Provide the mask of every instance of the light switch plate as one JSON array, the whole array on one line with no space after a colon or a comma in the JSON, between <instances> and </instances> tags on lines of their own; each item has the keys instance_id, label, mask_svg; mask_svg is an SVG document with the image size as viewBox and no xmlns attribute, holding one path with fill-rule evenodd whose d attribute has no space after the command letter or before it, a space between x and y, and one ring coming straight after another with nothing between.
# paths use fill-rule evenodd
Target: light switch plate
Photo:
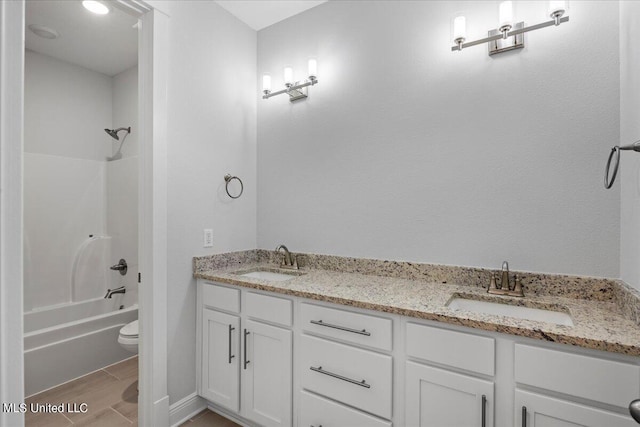
<instances>
[{"instance_id":1,"label":"light switch plate","mask_svg":"<svg viewBox=\"0 0 640 427\"><path fill-rule=\"evenodd\" d=\"M209 247L213 247L213 230L211 229L204 229L203 234L203 247L207 248Z\"/></svg>"}]
</instances>

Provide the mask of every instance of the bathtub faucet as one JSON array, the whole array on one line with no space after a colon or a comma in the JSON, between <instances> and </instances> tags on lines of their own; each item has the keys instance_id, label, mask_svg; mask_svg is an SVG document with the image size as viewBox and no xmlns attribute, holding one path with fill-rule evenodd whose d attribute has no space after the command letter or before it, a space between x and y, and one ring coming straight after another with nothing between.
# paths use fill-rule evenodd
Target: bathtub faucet
<instances>
[{"instance_id":1,"label":"bathtub faucet","mask_svg":"<svg viewBox=\"0 0 640 427\"><path fill-rule=\"evenodd\" d=\"M126 291L125 286L122 286L112 290L110 289L108 289L106 294L104 298L106 299L109 298L109 299L113 297L111 296L114 294L124 294Z\"/></svg>"}]
</instances>

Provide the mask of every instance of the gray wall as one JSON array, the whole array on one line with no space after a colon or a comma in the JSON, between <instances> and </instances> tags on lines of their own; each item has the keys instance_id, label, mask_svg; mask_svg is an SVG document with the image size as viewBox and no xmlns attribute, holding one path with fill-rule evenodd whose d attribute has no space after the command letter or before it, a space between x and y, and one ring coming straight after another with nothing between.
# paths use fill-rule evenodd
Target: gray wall
<instances>
[{"instance_id":1,"label":"gray wall","mask_svg":"<svg viewBox=\"0 0 640 427\"><path fill-rule=\"evenodd\" d=\"M640 77L638 73L640 66L640 53L636 42L640 37L640 2L622 1L620 12L620 80L621 89L620 102L621 125L620 138L620 144L629 144L640 139ZM621 279L640 290L640 154L625 152L621 157L621 171L620 182L615 184L621 186Z\"/></svg>"},{"instance_id":2,"label":"gray wall","mask_svg":"<svg viewBox=\"0 0 640 427\"><path fill-rule=\"evenodd\" d=\"M497 23L497 2L331 1L258 32L258 77L271 72L275 89L282 84L282 66L289 64L304 78L308 56L317 56L319 84L311 89L309 99L291 105L284 96L258 101L258 246L269 249L282 242L294 251L496 268L507 258L514 269L612 277L619 277L619 188L606 192L602 186L604 162L610 147L619 140L619 97L618 4L601 1L571 1L570 23L528 34L526 49L489 58L485 46L452 53L450 21L456 11L466 11L469 39L481 37ZM546 2L517 2L515 14L531 24L546 19Z\"/></svg>"},{"instance_id":3,"label":"gray wall","mask_svg":"<svg viewBox=\"0 0 640 427\"><path fill-rule=\"evenodd\" d=\"M195 282L192 278L192 256L256 248L256 84L256 33L212 1L181 1L168 3L170 18L170 66L168 96L169 113L168 122L168 384L171 405L196 390L195 367ZM233 202L224 194L223 178L226 172L241 176L245 185L244 196ZM202 231L206 227L214 231L214 248L203 249Z\"/></svg>"}]
</instances>

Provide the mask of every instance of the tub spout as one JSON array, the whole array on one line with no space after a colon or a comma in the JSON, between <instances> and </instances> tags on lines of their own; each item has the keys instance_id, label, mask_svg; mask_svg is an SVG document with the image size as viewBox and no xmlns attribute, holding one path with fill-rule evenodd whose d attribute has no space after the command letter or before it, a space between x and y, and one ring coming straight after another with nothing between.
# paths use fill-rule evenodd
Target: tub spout
<instances>
[{"instance_id":1,"label":"tub spout","mask_svg":"<svg viewBox=\"0 0 640 427\"><path fill-rule=\"evenodd\" d=\"M109 298L109 299L113 297L111 296L114 294L125 294L126 290L125 286L122 286L115 289L108 289L106 294L104 298L106 299Z\"/></svg>"}]
</instances>

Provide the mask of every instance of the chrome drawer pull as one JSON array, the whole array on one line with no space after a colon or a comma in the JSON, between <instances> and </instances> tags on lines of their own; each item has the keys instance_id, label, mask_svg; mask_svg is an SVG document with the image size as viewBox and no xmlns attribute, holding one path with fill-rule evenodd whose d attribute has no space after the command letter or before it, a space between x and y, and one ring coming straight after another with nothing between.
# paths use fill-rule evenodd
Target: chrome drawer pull
<instances>
[{"instance_id":1,"label":"chrome drawer pull","mask_svg":"<svg viewBox=\"0 0 640 427\"><path fill-rule=\"evenodd\" d=\"M527 410L526 406L522 406L522 427L527 427L527 418L526 420L527 414Z\"/></svg>"},{"instance_id":2,"label":"chrome drawer pull","mask_svg":"<svg viewBox=\"0 0 640 427\"><path fill-rule=\"evenodd\" d=\"M247 360L247 336L251 333L245 329L244 330L244 370L248 369L247 368L247 366L250 362L251 361Z\"/></svg>"},{"instance_id":3,"label":"chrome drawer pull","mask_svg":"<svg viewBox=\"0 0 640 427\"><path fill-rule=\"evenodd\" d=\"M370 332L366 331L366 329L359 330L345 327L337 325L326 323L321 320L315 321L317 320L311 320L310 323L321 326L323 326L340 330L358 334L367 336L371 336Z\"/></svg>"},{"instance_id":4,"label":"chrome drawer pull","mask_svg":"<svg viewBox=\"0 0 640 427\"><path fill-rule=\"evenodd\" d=\"M313 371L326 375L345 381L368 389L371 388L371 385L366 383L366 381L364 380L359 381L330 372L322 369L321 365L317 368L312 366L309 368Z\"/></svg>"},{"instance_id":5,"label":"chrome drawer pull","mask_svg":"<svg viewBox=\"0 0 640 427\"><path fill-rule=\"evenodd\" d=\"M236 355L232 355L232 333L235 329L230 323L228 326L228 339L229 343L228 347L228 363L231 364L232 360L235 356Z\"/></svg>"},{"instance_id":6,"label":"chrome drawer pull","mask_svg":"<svg viewBox=\"0 0 640 427\"><path fill-rule=\"evenodd\" d=\"M482 427L486 427L486 404L487 400L486 395L482 395L482 399L481 418L481 425Z\"/></svg>"}]
</instances>

